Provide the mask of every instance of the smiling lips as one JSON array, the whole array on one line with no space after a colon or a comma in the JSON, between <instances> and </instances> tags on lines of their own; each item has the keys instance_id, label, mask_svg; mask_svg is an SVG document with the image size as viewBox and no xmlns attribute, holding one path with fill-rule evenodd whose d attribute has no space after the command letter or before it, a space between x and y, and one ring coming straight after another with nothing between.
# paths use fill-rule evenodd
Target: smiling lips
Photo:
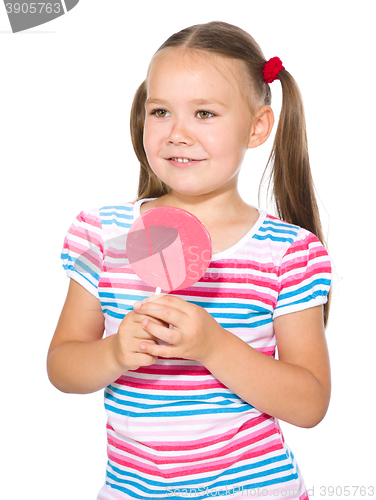
<instances>
[{"instance_id":1,"label":"smiling lips","mask_svg":"<svg viewBox=\"0 0 376 500\"><path fill-rule=\"evenodd\" d=\"M193 165L198 163L202 161L201 159L195 159L183 157L171 157L166 159L175 166L176 166L180 167Z\"/></svg>"},{"instance_id":2,"label":"smiling lips","mask_svg":"<svg viewBox=\"0 0 376 500\"><path fill-rule=\"evenodd\" d=\"M173 158L168 158L171 160L181 162L185 162L194 161L191 159L185 158L175 157L171 157Z\"/></svg>"}]
</instances>

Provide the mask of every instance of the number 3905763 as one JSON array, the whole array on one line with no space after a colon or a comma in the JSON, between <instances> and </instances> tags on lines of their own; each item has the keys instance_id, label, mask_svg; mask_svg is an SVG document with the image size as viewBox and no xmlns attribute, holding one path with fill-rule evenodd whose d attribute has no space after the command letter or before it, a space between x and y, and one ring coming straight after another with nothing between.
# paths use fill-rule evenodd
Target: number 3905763
<instances>
[{"instance_id":1,"label":"number 3905763","mask_svg":"<svg viewBox=\"0 0 376 500\"><path fill-rule=\"evenodd\" d=\"M346 496L354 496L358 495L363 496L374 496L374 487L370 486L366 487L367 486L320 486L320 496L339 496L337 497Z\"/></svg>"},{"instance_id":2,"label":"number 3905763","mask_svg":"<svg viewBox=\"0 0 376 500\"><path fill-rule=\"evenodd\" d=\"M31 3L16 3L12 4L10 3L6 3L6 7L7 13L13 13L17 14L22 13L42 13L44 9L45 13L60 13L61 9L61 3L41 3L33 2Z\"/></svg>"}]
</instances>

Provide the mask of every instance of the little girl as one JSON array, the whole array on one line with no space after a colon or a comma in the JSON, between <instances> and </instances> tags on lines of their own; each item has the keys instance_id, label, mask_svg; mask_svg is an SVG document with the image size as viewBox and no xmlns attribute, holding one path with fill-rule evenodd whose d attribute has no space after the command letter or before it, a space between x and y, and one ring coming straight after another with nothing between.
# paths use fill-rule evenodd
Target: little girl
<instances>
[{"instance_id":1,"label":"little girl","mask_svg":"<svg viewBox=\"0 0 376 500\"><path fill-rule=\"evenodd\" d=\"M105 483L98 495L99 500L209 498L222 495L237 499L268 496L277 499L308 499L306 488L296 461L282 435L278 418L301 427L317 426L327 411L330 395L330 371L324 328L327 321L331 266L323 241L309 164L302 101L296 83L277 57L267 61L250 35L229 23L213 22L188 28L171 36L153 56L146 78L135 95L131 117L132 142L141 166L137 201L80 212L67 234L62 255L65 270L71 279L67 297L48 353L48 372L51 382L64 393L88 393L105 388L105 408L107 413L108 461ZM155 291L132 272L125 250L126 235L133 221L147 210L162 206L179 207L200 218L212 238L213 256L206 273L195 285L145 301ZM238 173L246 150L266 142L274 124L269 83L278 78L283 88L283 104L270 160L273 166L274 190L278 219L244 202L238 193Z\"/></svg>"}]
</instances>

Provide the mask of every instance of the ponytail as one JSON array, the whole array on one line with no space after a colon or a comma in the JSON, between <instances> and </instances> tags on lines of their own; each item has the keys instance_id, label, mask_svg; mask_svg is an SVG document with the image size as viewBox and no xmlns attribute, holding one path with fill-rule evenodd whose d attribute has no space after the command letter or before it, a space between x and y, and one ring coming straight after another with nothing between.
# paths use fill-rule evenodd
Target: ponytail
<instances>
[{"instance_id":1,"label":"ponytail","mask_svg":"<svg viewBox=\"0 0 376 500\"><path fill-rule=\"evenodd\" d=\"M299 89L295 81L288 71L283 69L279 72L278 77L281 83L283 96L281 112L272 150L263 177L263 179L270 164L272 168L269 177L269 186L273 184L273 192L277 216L281 219L304 228L316 235L323 245L325 245L318 207L315 195L313 181L310 168L303 103ZM327 302L324 306L324 324L327 325L330 299L330 293Z\"/></svg>"},{"instance_id":2,"label":"ponytail","mask_svg":"<svg viewBox=\"0 0 376 500\"><path fill-rule=\"evenodd\" d=\"M131 132L131 138L134 150L140 163L140 170L138 194L137 200L154 197L159 197L167 193L170 189L167 185L156 176L150 167L143 144L143 136L145 116L145 103L147 95L146 88L146 82L144 81L139 87L135 95L131 110L130 126Z\"/></svg>"}]
</instances>

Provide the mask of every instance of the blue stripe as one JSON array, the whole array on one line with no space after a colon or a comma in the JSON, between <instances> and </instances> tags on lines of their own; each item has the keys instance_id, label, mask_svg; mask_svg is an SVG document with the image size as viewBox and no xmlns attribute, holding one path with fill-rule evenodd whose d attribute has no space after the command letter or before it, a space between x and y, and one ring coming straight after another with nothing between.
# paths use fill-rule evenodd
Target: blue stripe
<instances>
[{"instance_id":1,"label":"blue stripe","mask_svg":"<svg viewBox=\"0 0 376 500\"><path fill-rule=\"evenodd\" d=\"M273 220L269 218L266 218L263 223L263 225L267 225L266 224L278 227L287 227L292 229L296 229L297 234L300 229L300 226L295 225L291 223L286 222L281 220Z\"/></svg>"},{"instance_id":2,"label":"blue stripe","mask_svg":"<svg viewBox=\"0 0 376 500\"><path fill-rule=\"evenodd\" d=\"M219 322L220 326L223 326L221 327L227 329L231 328L233 329L242 328L253 328L265 325L273 322L272 318L271 313L269 313L270 317L262 320L256 321L253 322L248 324L230 323L225 323Z\"/></svg>"},{"instance_id":3,"label":"blue stripe","mask_svg":"<svg viewBox=\"0 0 376 500\"><path fill-rule=\"evenodd\" d=\"M204 308L209 309L215 308L216 309L244 309L254 311L258 313L270 314L270 310L256 304L250 303L239 303L235 302L217 303L213 301L218 300L214 297L211 302L200 301L192 300L187 300L185 296L179 296L185 300L190 303L192 303ZM103 292L99 292L99 297L115 299L119 300L136 301L141 301L148 297L152 295L150 292L145 292L146 295L136 295L123 293ZM176 297L180 294L176 293ZM132 309L133 305L129 307Z\"/></svg>"},{"instance_id":4,"label":"blue stripe","mask_svg":"<svg viewBox=\"0 0 376 500\"><path fill-rule=\"evenodd\" d=\"M276 237L271 235L272 234L261 235L255 234L254 237L255 239L263 241L263 240L267 240L269 239L276 242L286 242L293 243L294 241L294 239L290 238Z\"/></svg>"},{"instance_id":5,"label":"blue stripe","mask_svg":"<svg viewBox=\"0 0 376 500\"><path fill-rule=\"evenodd\" d=\"M214 302L218 298L214 297L213 302L193 301L188 301L195 303L195 304L204 308L229 309L245 309L267 314L270 313L270 310L266 308L253 303L228 302L218 303Z\"/></svg>"},{"instance_id":6,"label":"blue stripe","mask_svg":"<svg viewBox=\"0 0 376 500\"><path fill-rule=\"evenodd\" d=\"M134 215L122 214L118 212L112 211L110 212L100 212L100 214L102 217L106 217L113 216L119 218L127 219L132 220Z\"/></svg>"},{"instance_id":7,"label":"blue stripe","mask_svg":"<svg viewBox=\"0 0 376 500\"><path fill-rule=\"evenodd\" d=\"M290 229L286 229L285 226L282 230L282 228L269 227L267 226L265 227L261 226L259 230L263 232L268 232L280 234L288 234L296 237L298 233L298 231Z\"/></svg>"},{"instance_id":8,"label":"blue stripe","mask_svg":"<svg viewBox=\"0 0 376 500\"><path fill-rule=\"evenodd\" d=\"M114 219L108 220L106 220L102 219L101 221L102 225L109 225L114 224L120 227L129 228L131 227L131 224L122 222L120 222Z\"/></svg>"},{"instance_id":9,"label":"blue stripe","mask_svg":"<svg viewBox=\"0 0 376 500\"><path fill-rule=\"evenodd\" d=\"M245 315L240 315L220 313L210 313L213 318L221 318L226 319L228 318L244 320L251 320L245 323L229 323L217 320L219 324L223 328L253 328L266 325L272 322L272 311L267 311L266 314L263 310L263 315L268 317L256 320L261 315L256 313L252 313ZM119 319L123 319L128 312L133 310L133 306L123 305L121 303L103 302L101 300L101 304L103 313L111 317ZM120 313L115 312L119 309L125 311Z\"/></svg>"},{"instance_id":10,"label":"blue stripe","mask_svg":"<svg viewBox=\"0 0 376 500\"><path fill-rule=\"evenodd\" d=\"M302 299L284 304L278 305L275 310L285 307L289 307L298 304L302 304L310 301L318 297L324 297L326 296L328 292L326 291L319 290L314 292L310 295Z\"/></svg>"},{"instance_id":11,"label":"blue stripe","mask_svg":"<svg viewBox=\"0 0 376 500\"><path fill-rule=\"evenodd\" d=\"M111 307L122 310L129 311L133 310L133 306L115 302L107 302L101 301L101 304L102 308L105 308L106 306Z\"/></svg>"},{"instance_id":12,"label":"blue stripe","mask_svg":"<svg viewBox=\"0 0 376 500\"><path fill-rule=\"evenodd\" d=\"M211 315L214 318L234 319L245 320L255 319L260 317L260 312L250 312L247 314L223 313L216 313L212 312ZM109 308L113 307L113 308L122 310L127 311L132 311L134 306L115 302L107 302L101 301L102 308L109 307ZM271 311L267 311L263 310L262 314L270 316ZM244 325L238 324L239 327ZM259 321L265 321L264 319Z\"/></svg>"},{"instance_id":13,"label":"blue stripe","mask_svg":"<svg viewBox=\"0 0 376 500\"><path fill-rule=\"evenodd\" d=\"M278 300L279 301L285 300L292 297L299 295L314 288L318 285L324 285L329 287L330 285L330 280L323 278L319 279L317 279L312 281L306 285L295 290L290 292L282 293L279 295ZM327 294L327 290L319 290L324 293L322 294Z\"/></svg>"},{"instance_id":14,"label":"blue stripe","mask_svg":"<svg viewBox=\"0 0 376 500\"><path fill-rule=\"evenodd\" d=\"M151 418L166 417L192 416L194 415L232 413L243 413L247 411L251 408L254 408L249 405L245 405L245 407L229 408L208 409L188 410L187 411L155 412L138 413L120 409L111 406L105 403L106 410L118 414L136 418L145 417Z\"/></svg>"},{"instance_id":15,"label":"blue stripe","mask_svg":"<svg viewBox=\"0 0 376 500\"><path fill-rule=\"evenodd\" d=\"M104 206L99 209L100 211L109 210L116 210L133 212L133 205L129 204L129 206L125 205L116 205Z\"/></svg>"},{"instance_id":16,"label":"blue stripe","mask_svg":"<svg viewBox=\"0 0 376 500\"><path fill-rule=\"evenodd\" d=\"M185 497L193 498L196 500L206 500L215 496L223 497L227 496L232 497L239 492L242 496L244 491L250 490L256 494L250 493L249 498L255 497L259 488L285 483L298 478L297 474L291 474L291 475L273 480L266 481L255 483L251 485L243 485L239 487L235 484L231 482L231 487L226 489L219 489L213 485L209 488L203 486L195 488L180 488L181 491L176 491L180 496L173 495L174 491L179 488L174 488L169 485L169 490L165 485L166 491L153 491L154 496L153 500L180 500ZM136 499L145 500L144 494L140 495L124 487L106 481L106 484L112 488L123 492ZM129 485L134 485L140 490L150 491L137 483L127 481ZM121 480L108 472L108 477L119 482ZM197 493L201 493L202 491L204 494L199 496ZM248 492L244 496L248 497ZM191 497L190 491L193 493ZM214 494L210 493L211 490Z\"/></svg>"},{"instance_id":17,"label":"blue stripe","mask_svg":"<svg viewBox=\"0 0 376 500\"><path fill-rule=\"evenodd\" d=\"M90 283L94 288L98 288L98 285L99 275L93 272L83 273L80 272L71 265L65 264L63 264L63 268L67 271L69 270L70 271L80 275L82 277ZM89 276L95 280L97 281L95 281L89 280ZM90 270L91 269L85 266L86 268Z\"/></svg>"},{"instance_id":18,"label":"blue stripe","mask_svg":"<svg viewBox=\"0 0 376 500\"><path fill-rule=\"evenodd\" d=\"M274 464L282 461L288 458L284 452L283 454L259 461L254 463L236 467L231 467L223 471L218 472L214 476L202 477L188 480L181 480L173 482L170 479L168 484L175 488L179 487L192 486L199 484L211 483L218 480L225 475L231 475L235 472L245 472L245 471L259 468ZM146 478L128 470L125 471L118 468L110 462L108 464L111 469L121 476L134 478L138 482L146 483L151 486L161 487L165 487L167 483L160 481ZM239 483L239 479L248 480L250 476L245 476L245 477L229 479L226 484L234 485ZM286 469L291 470L292 465L290 464L285 465ZM117 478L121 482L128 482L128 480ZM271 471L274 473L275 468L273 469L269 469L265 472ZM146 487L140 485L142 489ZM278 481L278 477L274 480ZM212 488L212 483L210 488Z\"/></svg>"},{"instance_id":19,"label":"blue stripe","mask_svg":"<svg viewBox=\"0 0 376 500\"><path fill-rule=\"evenodd\" d=\"M199 401L201 400L193 401L188 400L182 401L178 401L162 404L149 404L131 401L125 401L116 397L106 391L105 395L105 399L121 405L126 408L131 407L149 410L164 408L169 408L193 406L206 405L211 405L215 406L220 405L232 405L235 403L232 401L227 401L225 400L212 402L208 401ZM247 410L251 409L250 405L247 404ZM201 410L197 409L199 414Z\"/></svg>"},{"instance_id":20,"label":"blue stripe","mask_svg":"<svg viewBox=\"0 0 376 500\"><path fill-rule=\"evenodd\" d=\"M119 394L130 397L134 398L167 401L176 401L178 397L180 400L195 400L204 398L209 399L221 397L221 398L239 400L244 401L235 394L231 393L207 393L203 395L179 395L178 396L170 395L172 396L156 394L155 395L149 394L141 394L127 390L119 389L109 385L107 388ZM250 408L252 406L248 405Z\"/></svg>"},{"instance_id":21,"label":"blue stripe","mask_svg":"<svg viewBox=\"0 0 376 500\"><path fill-rule=\"evenodd\" d=\"M107 308L103 308L105 309L102 309L103 314L113 318L120 319L120 320L124 319L124 318L126 314L124 313L116 313L116 312L109 309Z\"/></svg>"},{"instance_id":22,"label":"blue stripe","mask_svg":"<svg viewBox=\"0 0 376 500\"><path fill-rule=\"evenodd\" d=\"M216 312L211 313L211 316L215 318L224 318L235 319L244 320L253 318L258 317L260 317L260 313L251 311L245 314L227 313L214 313ZM263 314L270 314L270 311L264 311L266 310L262 311Z\"/></svg>"},{"instance_id":23,"label":"blue stripe","mask_svg":"<svg viewBox=\"0 0 376 500\"><path fill-rule=\"evenodd\" d=\"M63 267L65 270L69 269L83 275L77 268L81 268L86 274L88 274L97 280L98 283L100 277L98 273L93 271L93 269L86 264L78 257L72 257L67 253L62 253L61 258Z\"/></svg>"},{"instance_id":24,"label":"blue stripe","mask_svg":"<svg viewBox=\"0 0 376 500\"><path fill-rule=\"evenodd\" d=\"M110 298L122 300L135 301L141 301L148 297L152 295L150 292L145 292L145 295L135 295L130 293L128 294L124 293L120 293L104 292L101 291L99 294L100 297L106 298Z\"/></svg>"},{"instance_id":25,"label":"blue stripe","mask_svg":"<svg viewBox=\"0 0 376 500\"><path fill-rule=\"evenodd\" d=\"M160 498L167 498L175 498L180 500L184 495L184 491L177 492L181 495L177 497L171 495L172 490L183 490L189 488L197 491L192 493L194 497L199 499L208 498L208 492L218 490L220 486L232 489L241 487L244 490L252 490L263 487L284 483L298 478L297 474L293 473L286 476L276 478L257 482L250 484L241 484L245 481L264 478L272 474L291 471L293 467L289 464L282 466L269 469L237 478L218 481L221 477L239 472L245 472L254 468L259 468L277 461L281 461L286 459L286 455L281 455L272 459L262 461L257 463L235 468L231 468L213 477L199 478L193 480L173 482L169 481L166 486L166 482L151 480L130 472L125 472L113 465L109 461L108 466L117 474L134 478L137 482L127 479L122 479L108 471L107 472L108 477L119 484L114 484L107 482L113 488L126 492L133 497L145 499L133 491L119 485L122 484L135 487L138 491L153 495ZM155 490L147 487L142 483L157 487L166 488L166 491ZM202 492L203 496L196 495Z\"/></svg>"}]
</instances>

